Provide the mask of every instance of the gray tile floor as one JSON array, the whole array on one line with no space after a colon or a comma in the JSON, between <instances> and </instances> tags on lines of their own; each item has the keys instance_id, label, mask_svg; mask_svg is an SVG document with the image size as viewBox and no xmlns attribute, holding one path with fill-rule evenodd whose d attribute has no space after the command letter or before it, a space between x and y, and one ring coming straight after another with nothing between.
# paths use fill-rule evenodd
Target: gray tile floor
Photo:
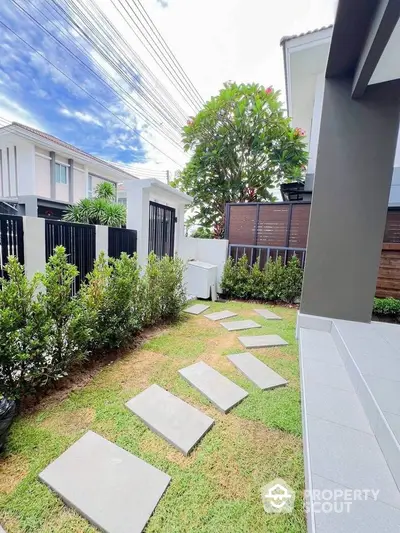
<instances>
[{"instance_id":1,"label":"gray tile floor","mask_svg":"<svg viewBox=\"0 0 400 533\"><path fill-rule=\"evenodd\" d=\"M196 304L194 305L189 307L184 310L186 312L190 314L197 315L201 314L202 313L210 307L208 305L200 304Z\"/></svg>"},{"instance_id":2,"label":"gray tile floor","mask_svg":"<svg viewBox=\"0 0 400 533\"><path fill-rule=\"evenodd\" d=\"M310 471L306 471L306 478L312 478L313 489L332 489L343 487L357 490L364 488L379 490L377 501L353 501L350 513L318 513L314 515L316 533L332 533L338 531L345 533L369 533L398 531L400 515L400 494L387 461L387 454L394 453L391 441L386 441L387 449L383 450L382 441L378 442L379 427L373 428L366 414L365 406L361 401L360 391L356 390L348 370L333 340L331 333L301 328L300 337L300 354L302 386L302 403L304 422L304 445ZM363 327L352 329L352 323L345 323L342 329L346 344L354 349L369 355L377 346L377 336L369 329L364 337ZM395 425L400 421L396 414L391 423ZM392 398L393 391L388 390L386 398ZM381 349L375 356L383 356L382 344ZM383 395L383 386L380 390Z\"/></svg>"},{"instance_id":3,"label":"gray tile floor","mask_svg":"<svg viewBox=\"0 0 400 533\"><path fill-rule=\"evenodd\" d=\"M213 321L216 321L234 317L237 316L237 313L232 312L228 310L224 310L222 311L216 312L209 314L203 315L207 318Z\"/></svg>"},{"instance_id":4,"label":"gray tile floor","mask_svg":"<svg viewBox=\"0 0 400 533\"><path fill-rule=\"evenodd\" d=\"M286 385L288 382L277 373L249 352L227 355L228 358L239 370L243 374L258 387L264 390L271 389Z\"/></svg>"},{"instance_id":5,"label":"gray tile floor","mask_svg":"<svg viewBox=\"0 0 400 533\"><path fill-rule=\"evenodd\" d=\"M151 429L181 451L184 455L188 454L210 428L212 427L214 420L200 411L164 389L154 384L127 402L126 406L135 414Z\"/></svg>"},{"instance_id":6,"label":"gray tile floor","mask_svg":"<svg viewBox=\"0 0 400 533\"><path fill-rule=\"evenodd\" d=\"M93 432L89 431L69 448L40 474L39 478L61 497L63 501L74 508L97 528L106 533L141 533L167 487L171 479L168 475Z\"/></svg>"},{"instance_id":7,"label":"gray tile floor","mask_svg":"<svg viewBox=\"0 0 400 533\"><path fill-rule=\"evenodd\" d=\"M250 329L257 328L261 328L261 325L256 323L252 320L233 320L235 321L225 322L221 322L222 326L229 331L234 331Z\"/></svg>"},{"instance_id":8,"label":"gray tile floor","mask_svg":"<svg viewBox=\"0 0 400 533\"><path fill-rule=\"evenodd\" d=\"M226 413L248 396L247 392L230 380L205 363L201 361L183 369L179 370L180 375L200 392L206 396L221 412Z\"/></svg>"},{"instance_id":9,"label":"gray tile floor","mask_svg":"<svg viewBox=\"0 0 400 533\"><path fill-rule=\"evenodd\" d=\"M239 340L245 348L254 348L271 347L276 346L287 345L288 343L278 335L263 335L259 336L240 336Z\"/></svg>"}]
</instances>

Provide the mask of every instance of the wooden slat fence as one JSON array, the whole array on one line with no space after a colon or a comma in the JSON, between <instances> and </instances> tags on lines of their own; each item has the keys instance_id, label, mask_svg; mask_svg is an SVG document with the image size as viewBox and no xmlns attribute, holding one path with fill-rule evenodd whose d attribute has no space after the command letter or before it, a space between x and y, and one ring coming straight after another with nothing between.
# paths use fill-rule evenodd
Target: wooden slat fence
<instances>
[{"instance_id":1,"label":"wooden slat fence","mask_svg":"<svg viewBox=\"0 0 400 533\"><path fill-rule=\"evenodd\" d=\"M245 253L252 264L260 256L261 267L269 257L276 257L280 255L284 261L296 252L303 266L305 260L311 202L277 202L272 204L262 203L227 204L226 213L226 231L225 236L229 241L229 253L235 260ZM378 279L376 293L379 298L389 296L400 298L400 208L389 207L388 211Z\"/></svg>"}]
</instances>

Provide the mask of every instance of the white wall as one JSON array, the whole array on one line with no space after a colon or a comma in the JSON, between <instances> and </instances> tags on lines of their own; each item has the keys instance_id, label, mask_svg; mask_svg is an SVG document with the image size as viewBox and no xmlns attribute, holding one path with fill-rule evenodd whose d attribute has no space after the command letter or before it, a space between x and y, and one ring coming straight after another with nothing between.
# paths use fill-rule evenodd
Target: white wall
<instances>
[{"instance_id":1,"label":"white wall","mask_svg":"<svg viewBox=\"0 0 400 533\"><path fill-rule=\"evenodd\" d=\"M33 193L40 197L49 198L51 197L51 184L50 159L49 151L42 149L38 147L34 147L35 151L35 169L34 173L35 177L35 192Z\"/></svg>"},{"instance_id":2,"label":"white wall","mask_svg":"<svg viewBox=\"0 0 400 533\"><path fill-rule=\"evenodd\" d=\"M184 261L195 260L201 261L212 264L217 265L218 269L217 280L217 291L220 292L220 285L223 273L224 266L227 258L229 240L220 239L205 239L182 237L178 251L178 254Z\"/></svg>"},{"instance_id":3,"label":"white wall","mask_svg":"<svg viewBox=\"0 0 400 533\"><path fill-rule=\"evenodd\" d=\"M0 135L0 157L1 161L0 168L0 196L7 197L15 197L19 195L34 194L34 170L35 166L34 149L31 143L25 141L12 134Z\"/></svg>"}]
</instances>

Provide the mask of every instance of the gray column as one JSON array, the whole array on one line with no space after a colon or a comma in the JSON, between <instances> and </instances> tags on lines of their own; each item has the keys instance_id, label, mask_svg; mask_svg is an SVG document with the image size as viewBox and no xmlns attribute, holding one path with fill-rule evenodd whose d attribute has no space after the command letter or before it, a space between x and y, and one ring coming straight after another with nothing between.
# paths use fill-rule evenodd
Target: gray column
<instances>
[{"instance_id":1,"label":"gray column","mask_svg":"<svg viewBox=\"0 0 400 533\"><path fill-rule=\"evenodd\" d=\"M50 160L50 198L52 199L56 199L56 181L55 164L56 166L55 159L55 153L56 152L52 151L49 154L51 159Z\"/></svg>"},{"instance_id":2,"label":"gray column","mask_svg":"<svg viewBox=\"0 0 400 533\"><path fill-rule=\"evenodd\" d=\"M69 201L71 204L74 203L74 169L73 167L74 163L73 159L68 159L69 169L68 181L69 191Z\"/></svg>"},{"instance_id":3,"label":"gray column","mask_svg":"<svg viewBox=\"0 0 400 533\"><path fill-rule=\"evenodd\" d=\"M370 321L375 291L388 205L399 120L399 102L393 84L381 84L368 87L362 100L351 99L352 80L326 80L309 229L306 263L300 312L307 314L365 322Z\"/></svg>"}]
</instances>

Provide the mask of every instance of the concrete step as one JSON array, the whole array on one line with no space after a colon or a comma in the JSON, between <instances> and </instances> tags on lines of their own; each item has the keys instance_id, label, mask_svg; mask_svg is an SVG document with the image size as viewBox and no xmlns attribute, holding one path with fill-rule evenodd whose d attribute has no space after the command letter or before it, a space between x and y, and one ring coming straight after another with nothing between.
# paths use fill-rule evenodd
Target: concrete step
<instances>
[{"instance_id":1,"label":"concrete step","mask_svg":"<svg viewBox=\"0 0 400 533\"><path fill-rule=\"evenodd\" d=\"M396 531L400 522L400 494L389 466L375 435L341 353L336 345L337 339L334 333L327 330L325 322L323 331L299 327L303 428L306 487L309 492L307 519L309 533L327 533L339 531L343 533L371 533ZM345 493L350 488L352 499L348 511L322 512L322 502L318 497L326 491L336 492L336 500L328 502L336 505L347 504ZM378 491L380 493L364 492L365 499L353 499L357 491ZM341 489L343 496L337 496Z\"/></svg>"},{"instance_id":2,"label":"concrete step","mask_svg":"<svg viewBox=\"0 0 400 533\"><path fill-rule=\"evenodd\" d=\"M337 320L333 320L331 334L341 356L347 371L368 419L371 428L377 440L399 489L400 487L400 326L390 324L378 323L367 324Z\"/></svg>"}]
</instances>

